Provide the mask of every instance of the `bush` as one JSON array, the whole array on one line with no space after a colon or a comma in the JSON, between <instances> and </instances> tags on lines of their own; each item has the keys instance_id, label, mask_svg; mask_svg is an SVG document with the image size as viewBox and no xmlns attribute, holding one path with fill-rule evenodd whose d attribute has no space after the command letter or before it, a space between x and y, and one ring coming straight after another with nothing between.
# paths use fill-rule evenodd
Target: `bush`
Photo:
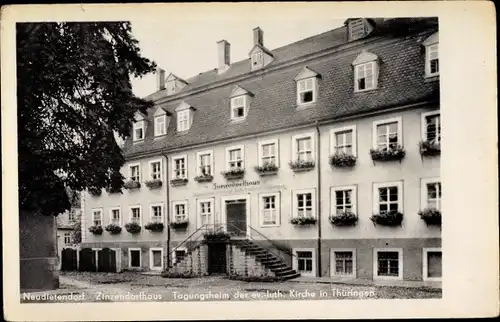
<instances>
[{"instance_id":1,"label":"bush","mask_svg":"<svg viewBox=\"0 0 500 322\"><path fill-rule=\"evenodd\" d=\"M105 227L105 230L111 233L112 234L119 234L121 232L122 228L119 226L115 224L110 224Z\"/></svg>"},{"instance_id":2,"label":"bush","mask_svg":"<svg viewBox=\"0 0 500 322\"><path fill-rule=\"evenodd\" d=\"M345 212L341 214L330 215L329 220L332 225L339 226L354 226L358 220L358 218L354 213L350 212Z\"/></svg>"},{"instance_id":3,"label":"bush","mask_svg":"<svg viewBox=\"0 0 500 322\"><path fill-rule=\"evenodd\" d=\"M356 161L356 157L352 155L343 153L336 153L330 157L330 163L331 165L339 168L348 167L352 167L355 165Z\"/></svg>"},{"instance_id":4,"label":"bush","mask_svg":"<svg viewBox=\"0 0 500 322\"><path fill-rule=\"evenodd\" d=\"M89 232L90 232L95 235L101 235L103 233L103 229L102 226L98 225L94 225L88 228Z\"/></svg>"},{"instance_id":5,"label":"bush","mask_svg":"<svg viewBox=\"0 0 500 322\"><path fill-rule=\"evenodd\" d=\"M313 169L315 166L315 162L313 161L309 161L297 160L295 161L290 161L289 164L290 168L294 171L307 171Z\"/></svg>"},{"instance_id":6,"label":"bush","mask_svg":"<svg viewBox=\"0 0 500 322\"><path fill-rule=\"evenodd\" d=\"M304 225L312 225L316 224L317 220L316 218L312 217L295 217L290 220L290 223L293 225L303 226Z\"/></svg>"},{"instance_id":7,"label":"bush","mask_svg":"<svg viewBox=\"0 0 500 322\"><path fill-rule=\"evenodd\" d=\"M382 212L378 214L374 214L370 219L376 224L387 226L397 226L401 225L403 218L403 214L397 211L390 211L386 212Z\"/></svg>"},{"instance_id":8,"label":"bush","mask_svg":"<svg viewBox=\"0 0 500 322\"><path fill-rule=\"evenodd\" d=\"M129 223L125 224L125 228L128 232L132 234L136 234L140 232L141 230L141 226L138 224L134 222Z\"/></svg>"},{"instance_id":9,"label":"bush","mask_svg":"<svg viewBox=\"0 0 500 322\"><path fill-rule=\"evenodd\" d=\"M164 229L164 224L160 222L149 222L144 226L146 230L149 230L153 232L162 232Z\"/></svg>"},{"instance_id":10,"label":"bush","mask_svg":"<svg viewBox=\"0 0 500 322\"><path fill-rule=\"evenodd\" d=\"M88 191L92 196L100 196L102 192L102 189L94 188L89 188Z\"/></svg>"},{"instance_id":11,"label":"bush","mask_svg":"<svg viewBox=\"0 0 500 322\"><path fill-rule=\"evenodd\" d=\"M389 161L400 160L404 158L406 153L403 147L399 145L396 146L396 147L388 149L371 149L370 151L371 157L373 161Z\"/></svg>"},{"instance_id":12,"label":"bush","mask_svg":"<svg viewBox=\"0 0 500 322\"><path fill-rule=\"evenodd\" d=\"M442 218L441 215L441 211L437 209L433 208L427 208L417 213L420 215L421 219L425 221L427 225L441 225Z\"/></svg>"}]
</instances>

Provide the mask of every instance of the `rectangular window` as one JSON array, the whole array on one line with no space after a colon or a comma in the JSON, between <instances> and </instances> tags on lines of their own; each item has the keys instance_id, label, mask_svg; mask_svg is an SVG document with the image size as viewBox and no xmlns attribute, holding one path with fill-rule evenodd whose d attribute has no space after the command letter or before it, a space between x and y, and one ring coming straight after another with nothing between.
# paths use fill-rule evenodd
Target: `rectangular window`
<instances>
[{"instance_id":1,"label":"rectangular window","mask_svg":"<svg viewBox=\"0 0 500 322\"><path fill-rule=\"evenodd\" d=\"M373 89L376 87L376 79L375 62L369 62L355 66L356 74L356 91L361 91Z\"/></svg>"},{"instance_id":2,"label":"rectangular window","mask_svg":"<svg viewBox=\"0 0 500 322\"><path fill-rule=\"evenodd\" d=\"M115 208L110 210L110 216L111 224L120 225L121 221L120 216L120 210L119 208Z\"/></svg>"},{"instance_id":3,"label":"rectangular window","mask_svg":"<svg viewBox=\"0 0 500 322\"><path fill-rule=\"evenodd\" d=\"M391 119L380 120L373 122L373 131L372 135L373 141L373 148L376 149L385 151L397 148L398 146L402 146L402 117L389 118Z\"/></svg>"},{"instance_id":4,"label":"rectangular window","mask_svg":"<svg viewBox=\"0 0 500 322\"><path fill-rule=\"evenodd\" d=\"M155 162L150 162L151 179L154 180L160 180L161 178L161 161L153 161Z\"/></svg>"},{"instance_id":5,"label":"rectangular window","mask_svg":"<svg viewBox=\"0 0 500 322\"><path fill-rule=\"evenodd\" d=\"M352 190L351 189L348 189L344 190L336 190L335 193L335 199L336 213L338 214L342 214L346 212L352 212L353 208Z\"/></svg>"},{"instance_id":6,"label":"rectangular window","mask_svg":"<svg viewBox=\"0 0 500 322\"><path fill-rule=\"evenodd\" d=\"M434 44L436 45L431 45L426 47L426 64L427 76L435 76L439 74L439 59L438 44Z\"/></svg>"},{"instance_id":7,"label":"rectangular window","mask_svg":"<svg viewBox=\"0 0 500 322\"><path fill-rule=\"evenodd\" d=\"M350 37L350 41L358 39L364 36L365 34L365 24L363 20L364 19L356 19L358 20L353 20L349 22L349 27Z\"/></svg>"},{"instance_id":8,"label":"rectangular window","mask_svg":"<svg viewBox=\"0 0 500 322\"><path fill-rule=\"evenodd\" d=\"M140 225L141 225L141 208L139 207L132 207L130 208L131 214L131 222L136 223Z\"/></svg>"},{"instance_id":9,"label":"rectangular window","mask_svg":"<svg viewBox=\"0 0 500 322\"><path fill-rule=\"evenodd\" d=\"M399 276L399 253L396 251L381 251L377 253L377 265L378 263L377 274L379 276L392 276L396 277Z\"/></svg>"},{"instance_id":10,"label":"rectangular window","mask_svg":"<svg viewBox=\"0 0 500 322\"><path fill-rule=\"evenodd\" d=\"M259 141L258 144L258 150L259 166L265 166L263 165L273 164L279 168L279 152L278 143L279 143L278 139L271 139L273 140Z\"/></svg>"},{"instance_id":11,"label":"rectangular window","mask_svg":"<svg viewBox=\"0 0 500 322\"><path fill-rule=\"evenodd\" d=\"M138 165L130 165L129 168L130 176L130 180L137 182L140 182L140 166Z\"/></svg>"},{"instance_id":12,"label":"rectangular window","mask_svg":"<svg viewBox=\"0 0 500 322\"><path fill-rule=\"evenodd\" d=\"M75 209L71 209L68 214L68 219L70 223L75 221L76 217L76 211Z\"/></svg>"},{"instance_id":13,"label":"rectangular window","mask_svg":"<svg viewBox=\"0 0 500 322\"><path fill-rule=\"evenodd\" d=\"M182 261L186 256L186 250L184 249L176 249L173 254L173 260L174 264L178 264L178 263L182 262Z\"/></svg>"},{"instance_id":14,"label":"rectangular window","mask_svg":"<svg viewBox=\"0 0 500 322\"><path fill-rule=\"evenodd\" d=\"M313 189L306 189L308 190L293 191L293 197L294 217L315 217L315 201L313 197L314 191Z\"/></svg>"},{"instance_id":15,"label":"rectangular window","mask_svg":"<svg viewBox=\"0 0 500 322\"><path fill-rule=\"evenodd\" d=\"M260 194L260 207L261 225L262 227L271 226L279 226L280 206L280 197L279 193L274 193L270 194Z\"/></svg>"},{"instance_id":16,"label":"rectangular window","mask_svg":"<svg viewBox=\"0 0 500 322\"><path fill-rule=\"evenodd\" d=\"M152 205L151 208L151 221L160 223L163 222L163 205L159 204L155 205Z\"/></svg>"},{"instance_id":17,"label":"rectangular window","mask_svg":"<svg viewBox=\"0 0 500 322\"><path fill-rule=\"evenodd\" d=\"M200 227L204 225L208 225L212 223L213 211L213 204L212 200L201 200L203 201L199 201L199 209L200 223Z\"/></svg>"},{"instance_id":18,"label":"rectangular window","mask_svg":"<svg viewBox=\"0 0 500 322\"><path fill-rule=\"evenodd\" d=\"M300 273L303 276L315 277L316 275L315 254L315 250L311 248L296 248L292 250L294 255L293 258L293 269Z\"/></svg>"},{"instance_id":19,"label":"rectangular window","mask_svg":"<svg viewBox=\"0 0 500 322\"><path fill-rule=\"evenodd\" d=\"M298 160L303 161L311 161L313 160L312 151L312 141L310 137L308 138L302 138L297 140L297 154Z\"/></svg>"},{"instance_id":20,"label":"rectangular window","mask_svg":"<svg viewBox=\"0 0 500 322\"><path fill-rule=\"evenodd\" d=\"M309 103L313 103L316 99L316 78L307 78L309 79L304 79L297 81L297 86L298 104L300 105Z\"/></svg>"},{"instance_id":21,"label":"rectangular window","mask_svg":"<svg viewBox=\"0 0 500 322\"><path fill-rule=\"evenodd\" d=\"M351 251L336 251L334 252L335 262L335 275L343 275L350 276L354 275L354 259L353 252Z\"/></svg>"},{"instance_id":22,"label":"rectangular window","mask_svg":"<svg viewBox=\"0 0 500 322\"><path fill-rule=\"evenodd\" d=\"M258 52L253 53L251 57L252 62L252 66L258 66L262 64L262 52L258 51Z\"/></svg>"},{"instance_id":23,"label":"rectangular window","mask_svg":"<svg viewBox=\"0 0 500 322\"><path fill-rule=\"evenodd\" d=\"M173 179L186 178L187 178L187 166L186 162L187 158L186 156L182 156L180 157L176 157L172 158L173 162L173 168L174 166L173 173Z\"/></svg>"},{"instance_id":24,"label":"rectangular window","mask_svg":"<svg viewBox=\"0 0 500 322\"><path fill-rule=\"evenodd\" d=\"M339 128L335 128L330 131L330 154L345 154L350 155L357 156L356 137L356 125Z\"/></svg>"},{"instance_id":25,"label":"rectangular window","mask_svg":"<svg viewBox=\"0 0 500 322\"><path fill-rule=\"evenodd\" d=\"M173 216L174 216L173 220L176 221L182 221L187 220L188 216L187 211L187 202L174 202L173 205Z\"/></svg>"},{"instance_id":26,"label":"rectangular window","mask_svg":"<svg viewBox=\"0 0 500 322\"><path fill-rule=\"evenodd\" d=\"M141 249L133 248L129 248L129 253L128 251L129 259L129 267L132 268L141 268Z\"/></svg>"},{"instance_id":27,"label":"rectangular window","mask_svg":"<svg viewBox=\"0 0 500 322\"><path fill-rule=\"evenodd\" d=\"M71 245L72 243L71 232L65 232L64 235L64 244L67 245Z\"/></svg>"},{"instance_id":28,"label":"rectangular window","mask_svg":"<svg viewBox=\"0 0 500 322\"><path fill-rule=\"evenodd\" d=\"M163 249L161 248L150 248L150 269L155 270L161 270L163 267Z\"/></svg>"},{"instance_id":29,"label":"rectangular window","mask_svg":"<svg viewBox=\"0 0 500 322\"><path fill-rule=\"evenodd\" d=\"M434 144L441 144L441 120L439 111L431 111L433 112L422 113L422 140L427 141Z\"/></svg>"},{"instance_id":30,"label":"rectangular window","mask_svg":"<svg viewBox=\"0 0 500 322\"><path fill-rule=\"evenodd\" d=\"M421 180L421 194L422 198L421 203L421 209L425 209L425 208L441 210L442 200L442 187L441 183L440 178L426 178Z\"/></svg>"},{"instance_id":31,"label":"rectangular window","mask_svg":"<svg viewBox=\"0 0 500 322\"><path fill-rule=\"evenodd\" d=\"M403 185L402 181L395 181L397 182L380 183L374 184L374 213L385 213L390 211L394 211L403 212L403 195L402 193Z\"/></svg>"},{"instance_id":32,"label":"rectangular window","mask_svg":"<svg viewBox=\"0 0 500 322\"><path fill-rule=\"evenodd\" d=\"M442 253L441 248L423 248L423 281L441 281L442 275Z\"/></svg>"},{"instance_id":33,"label":"rectangular window","mask_svg":"<svg viewBox=\"0 0 500 322\"><path fill-rule=\"evenodd\" d=\"M155 136L159 136L167 134L166 133L166 115L155 116Z\"/></svg>"},{"instance_id":34,"label":"rectangular window","mask_svg":"<svg viewBox=\"0 0 500 322\"><path fill-rule=\"evenodd\" d=\"M189 120L190 112L189 110L185 110L177 112L177 116L178 118L177 123L178 127L178 131L185 131L189 129L190 124Z\"/></svg>"},{"instance_id":35,"label":"rectangular window","mask_svg":"<svg viewBox=\"0 0 500 322\"><path fill-rule=\"evenodd\" d=\"M211 151L202 151L204 152L199 152L197 153L198 171L198 175L205 176L213 175L213 171L212 158L213 152Z\"/></svg>"},{"instance_id":36,"label":"rectangular window","mask_svg":"<svg viewBox=\"0 0 500 322\"><path fill-rule=\"evenodd\" d=\"M93 210L93 225L98 226L102 226L102 210Z\"/></svg>"},{"instance_id":37,"label":"rectangular window","mask_svg":"<svg viewBox=\"0 0 500 322\"><path fill-rule=\"evenodd\" d=\"M140 141L144 139L144 121L138 121L134 123L133 128L133 141Z\"/></svg>"},{"instance_id":38,"label":"rectangular window","mask_svg":"<svg viewBox=\"0 0 500 322\"><path fill-rule=\"evenodd\" d=\"M231 99L231 119L235 120L239 120L245 118L246 114L246 97L247 96L244 95L237 97Z\"/></svg>"},{"instance_id":39,"label":"rectangular window","mask_svg":"<svg viewBox=\"0 0 500 322\"><path fill-rule=\"evenodd\" d=\"M243 148L241 147L237 147L233 148L229 148L227 151L228 159L228 165L229 169L234 169L243 168L244 160L243 152Z\"/></svg>"}]
</instances>

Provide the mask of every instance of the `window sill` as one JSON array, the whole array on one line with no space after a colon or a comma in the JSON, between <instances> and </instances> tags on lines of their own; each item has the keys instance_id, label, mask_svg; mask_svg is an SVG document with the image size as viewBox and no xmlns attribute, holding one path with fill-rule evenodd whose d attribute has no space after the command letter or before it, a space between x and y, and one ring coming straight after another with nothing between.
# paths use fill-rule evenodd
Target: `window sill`
<instances>
[{"instance_id":1,"label":"window sill","mask_svg":"<svg viewBox=\"0 0 500 322\"><path fill-rule=\"evenodd\" d=\"M167 136L166 132L165 134L157 135L154 136L154 138L155 140L160 139L162 139L166 137Z\"/></svg>"},{"instance_id":2,"label":"window sill","mask_svg":"<svg viewBox=\"0 0 500 322\"><path fill-rule=\"evenodd\" d=\"M230 122L232 124L241 123L245 121L246 119L246 117L242 117L242 118L235 119L231 119Z\"/></svg>"},{"instance_id":3,"label":"window sill","mask_svg":"<svg viewBox=\"0 0 500 322\"><path fill-rule=\"evenodd\" d=\"M140 140L135 140L134 139L133 144L137 144L144 143L144 139Z\"/></svg>"},{"instance_id":4,"label":"window sill","mask_svg":"<svg viewBox=\"0 0 500 322\"><path fill-rule=\"evenodd\" d=\"M424 82L426 83L430 82L434 82L439 81L439 74L435 75L426 75L425 78Z\"/></svg>"},{"instance_id":5,"label":"window sill","mask_svg":"<svg viewBox=\"0 0 500 322\"><path fill-rule=\"evenodd\" d=\"M312 101L314 102L303 103L301 104L297 103L296 110L301 110L310 108L315 106L316 105L316 101Z\"/></svg>"},{"instance_id":6,"label":"window sill","mask_svg":"<svg viewBox=\"0 0 500 322\"><path fill-rule=\"evenodd\" d=\"M275 224L263 225L261 223L260 228L267 228L280 227L280 226L279 224Z\"/></svg>"},{"instance_id":7,"label":"window sill","mask_svg":"<svg viewBox=\"0 0 500 322\"><path fill-rule=\"evenodd\" d=\"M373 280L403 280L402 275L401 277L399 276L374 276Z\"/></svg>"},{"instance_id":8,"label":"window sill","mask_svg":"<svg viewBox=\"0 0 500 322\"><path fill-rule=\"evenodd\" d=\"M356 88L354 91L355 94L360 93L365 93L375 91L379 88L377 87L369 89L358 90Z\"/></svg>"}]
</instances>

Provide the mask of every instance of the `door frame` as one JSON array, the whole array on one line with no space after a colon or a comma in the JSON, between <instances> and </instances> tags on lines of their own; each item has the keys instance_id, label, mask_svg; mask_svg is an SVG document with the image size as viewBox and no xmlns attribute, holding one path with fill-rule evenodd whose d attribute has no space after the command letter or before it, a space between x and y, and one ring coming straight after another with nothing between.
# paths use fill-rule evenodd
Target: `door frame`
<instances>
[{"instance_id":1,"label":"door frame","mask_svg":"<svg viewBox=\"0 0 500 322\"><path fill-rule=\"evenodd\" d=\"M227 212L226 201L243 200L244 198L246 207L245 208L246 232L246 236L250 237L249 220L250 222L250 194L248 193L246 194L234 195L222 196L221 199L221 222L224 226L224 229L227 233Z\"/></svg>"},{"instance_id":2,"label":"door frame","mask_svg":"<svg viewBox=\"0 0 500 322\"><path fill-rule=\"evenodd\" d=\"M153 247L149 249L149 265L150 270L156 270L160 271L163 270L164 266L164 249L161 247ZM160 251L161 253L161 266L159 267L155 267L153 266L154 262L153 251Z\"/></svg>"}]
</instances>

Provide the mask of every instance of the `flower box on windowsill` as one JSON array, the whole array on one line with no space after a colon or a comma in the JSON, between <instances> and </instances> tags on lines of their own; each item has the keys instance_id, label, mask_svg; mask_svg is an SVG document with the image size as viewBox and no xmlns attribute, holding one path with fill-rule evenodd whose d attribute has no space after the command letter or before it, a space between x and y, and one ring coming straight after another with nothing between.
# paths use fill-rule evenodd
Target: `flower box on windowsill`
<instances>
[{"instance_id":1,"label":"flower box on windowsill","mask_svg":"<svg viewBox=\"0 0 500 322\"><path fill-rule=\"evenodd\" d=\"M226 232L222 231L216 231L218 232L210 231L212 232L207 232L203 234L203 237L205 241L226 241L230 239L230 235Z\"/></svg>"},{"instance_id":2,"label":"flower box on windowsill","mask_svg":"<svg viewBox=\"0 0 500 322\"><path fill-rule=\"evenodd\" d=\"M336 153L330 157L330 165L331 165L338 168L352 167L355 165L356 161L356 157L352 155L344 153Z\"/></svg>"},{"instance_id":3,"label":"flower box on windowsill","mask_svg":"<svg viewBox=\"0 0 500 322\"><path fill-rule=\"evenodd\" d=\"M386 226L401 226L401 224L403 220L403 214L397 211L389 211L387 212L382 212L378 214L375 214L370 218L374 224L376 224Z\"/></svg>"},{"instance_id":4,"label":"flower box on windowsill","mask_svg":"<svg viewBox=\"0 0 500 322\"><path fill-rule=\"evenodd\" d=\"M103 229L102 226L98 225L94 225L88 228L89 232L90 232L95 235L101 235L103 233Z\"/></svg>"},{"instance_id":5,"label":"flower box on windowsill","mask_svg":"<svg viewBox=\"0 0 500 322\"><path fill-rule=\"evenodd\" d=\"M188 225L188 221L187 220L183 220L181 221L174 221L169 224L170 228L173 229L186 229Z\"/></svg>"},{"instance_id":6,"label":"flower box on windowsill","mask_svg":"<svg viewBox=\"0 0 500 322\"><path fill-rule=\"evenodd\" d=\"M101 195L102 191L102 189L92 188L91 187L88 191L92 196L96 197Z\"/></svg>"},{"instance_id":7,"label":"flower box on windowsill","mask_svg":"<svg viewBox=\"0 0 500 322\"><path fill-rule=\"evenodd\" d=\"M370 151L371 157L373 161L396 161L400 160L404 158L406 153L403 147L399 145L397 147L389 149L371 149Z\"/></svg>"},{"instance_id":8,"label":"flower box on windowsill","mask_svg":"<svg viewBox=\"0 0 500 322\"><path fill-rule=\"evenodd\" d=\"M144 227L145 229L150 231L153 232L162 232L164 229L164 224L160 222L148 222Z\"/></svg>"},{"instance_id":9,"label":"flower box on windowsill","mask_svg":"<svg viewBox=\"0 0 500 322\"><path fill-rule=\"evenodd\" d=\"M141 226L139 224L133 222L125 224L125 228L128 232L132 234L136 234L140 233L141 229Z\"/></svg>"},{"instance_id":10,"label":"flower box on windowsill","mask_svg":"<svg viewBox=\"0 0 500 322\"><path fill-rule=\"evenodd\" d=\"M257 173L261 176L265 176L276 175L278 171L279 168L273 163L267 163L261 166L255 166L254 168Z\"/></svg>"},{"instance_id":11,"label":"flower box on windowsill","mask_svg":"<svg viewBox=\"0 0 500 322\"><path fill-rule=\"evenodd\" d=\"M422 220L424 220L427 225L433 225L440 226L441 224L441 211L437 209L433 208L426 208L418 213L420 216Z\"/></svg>"},{"instance_id":12,"label":"flower box on windowsill","mask_svg":"<svg viewBox=\"0 0 500 322\"><path fill-rule=\"evenodd\" d=\"M297 226L303 226L314 225L317 223L317 219L313 217L294 217L296 218L292 218L290 221L291 224Z\"/></svg>"},{"instance_id":13,"label":"flower box on windowsill","mask_svg":"<svg viewBox=\"0 0 500 322\"><path fill-rule=\"evenodd\" d=\"M110 224L106 226L105 229L107 231L111 234L119 234L122 230L123 229L119 226L115 224Z\"/></svg>"},{"instance_id":14,"label":"flower box on windowsill","mask_svg":"<svg viewBox=\"0 0 500 322\"><path fill-rule=\"evenodd\" d=\"M196 177L195 176L194 180L200 183L205 182L209 182L213 181L213 176L211 175L201 175Z\"/></svg>"},{"instance_id":15,"label":"flower box on windowsill","mask_svg":"<svg viewBox=\"0 0 500 322\"><path fill-rule=\"evenodd\" d=\"M440 143L436 143L428 141L422 141L419 143L420 153L423 156L435 156L440 155L441 151Z\"/></svg>"},{"instance_id":16,"label":"flower box on windowsill","mask_svg":"<svg viewBox=\"0 0 500 322\"><path fill-rule=\"evenodd\" d=\"M237 168L235 169L231 169L222 173L223 176L228 180L242 179L244 177L245 171L245 170L241 168Z\"/></svg>"},{"instance_id":17,"label":"flower box on windowsill","mask_svg":"<svg viewBox=\"0 0 500 322\"><path fill-rule=\"evenodd\" d=\"M354 213L350 212L344 212L344 213L332 215L329 218L330 223L335 226L355 226L358 220L358 218Z\"/></svg>"},{"instance_id":18,"label":"flower box on windowsill","mask_svg":"<svg viewBox=\"0 0 500 322\"><path fill-rule=\"evenodd\" d=\"M313 161L307 161L298 160L294 161L290 161L289 164L290 168L295 172L300 172L313 170L315 166L315 162Z\"/></svg>"},{"instance_id":19,"label":"flower box on windowsill","mask_svg":"<svg viewBox=\"0 0 500 322\"><path fill-rule=\"evenodd\" d=\"M175 187L175 186L179 186L186 185L188 181L188 179L186 178L178 178L170 180L170 184Z\"/></svg>"},{"instance_id":20,"label":"flower box on windowsill","mask_svg":"<svg viewBox=\"0 0 500 322\"><path fill-rule=\"evenodd\" d=\"M139 189L141 186L140 182L136 181L130 180L124 183L124 188L131 190L134 189Z\"/></svg>"},{"instance_id":21,"label":"flower box on windowsill","mask_svg":"<svg viewBox=\"0 0 500 322\"><path fill-rule=\"evenodd\" d=\"M146 186L150 189L157 189L161 187L162 185L162 181L159 179L152 179L154 180L149 180L144 182Z\"/></svg>"}]
</instances>

